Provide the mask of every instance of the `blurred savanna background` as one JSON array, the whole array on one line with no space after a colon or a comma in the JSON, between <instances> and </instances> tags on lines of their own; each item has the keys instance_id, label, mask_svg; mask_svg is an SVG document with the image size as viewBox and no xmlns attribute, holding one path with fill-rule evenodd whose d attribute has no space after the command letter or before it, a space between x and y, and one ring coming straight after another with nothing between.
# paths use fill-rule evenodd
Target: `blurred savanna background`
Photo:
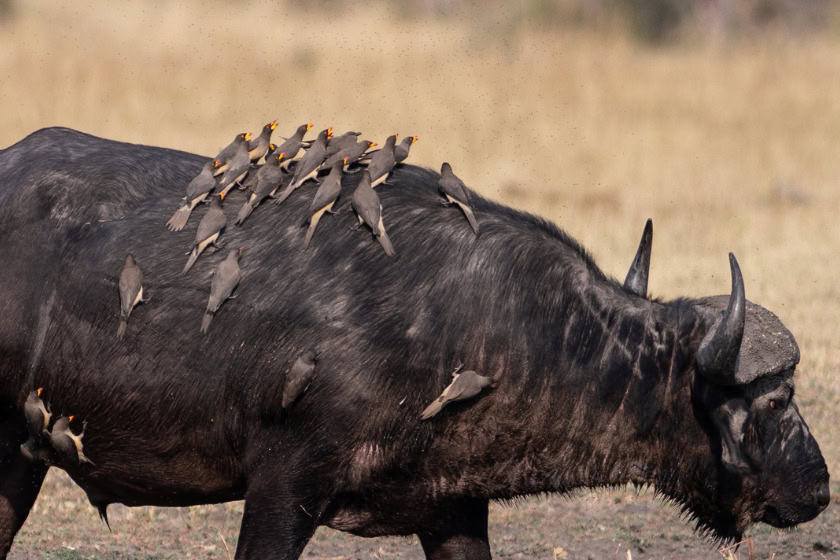
<instances>
[{"instance_id":1,"label":"blurred savanna background","mask_svg":"<svg viewBox=\"0 0 840 560\"><path fill-rule=\"evenodd\" d=\"M653 217L655 230L650 285L651 294L664 298L729 293L728 251L736 253L744 273L748 298L776 312L798 338L802 352L796 399L823 451L836 481L840 473L840 434L836 431L840 397L840 219L840 3L833 0L420 0L176 1L154 0L90 1L0 0L0 146L8 146L41 127L59 125L122 141L158 145L211 155L239 133L278 119L278 135L288 135L301 122L363 131L365 138L381 142L388 134L419 135L408 162L436 168L447 159L466 183L484 195L553 220L580 240L607 272L622 278L635 252L645 219ZM627 558L683 558L748 557L747 549L723 551L695 536L674 508L648 494L627 489L568 498L540 498L492 508L493 553L500 558ZM52 472L10 556L15 559L140 558L230 558L235 545L242 503L180 509L111 507L111 534L63 472ZM755 558L822 558L840 554L840 516L836 502L815 521L789 532L754 527ZM358 539L321 528L305 553L307 558L423 558L413 539Z\"/></svg>"}]
</instances>

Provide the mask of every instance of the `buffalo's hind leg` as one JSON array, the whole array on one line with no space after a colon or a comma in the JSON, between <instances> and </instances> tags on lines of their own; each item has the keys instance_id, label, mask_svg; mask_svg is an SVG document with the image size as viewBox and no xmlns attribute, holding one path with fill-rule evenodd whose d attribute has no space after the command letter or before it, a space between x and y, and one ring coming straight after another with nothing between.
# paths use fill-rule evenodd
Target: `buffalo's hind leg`
<instances>
[{"instance_id":1,"label":"buffalo's hind leg","mask_svg":"<svg viewBox=\"0 0 840 560\"><path fill-rule=\"evenodd\" d=\"M249 482L246 494L245 505L236 553L235 560L293 560L299 558L308 542L320 523L329 501L323 494L322 489L313 486L311 480L287 480L284 474L270 473L270 476L261 476Z\"/></svg>"},{"instance_id":2,"label":"buffalo's hind leg","mask_svg":"<svg viewBox=\"0 0 840 560\"><path fill-rule=\"evenodd\" d=\"M431 532L417 533L428 560L490 560L491 556L488 537L488 500L475 499L459 502L441 512L441 519L447 519L449 523Z\"/></svg>"},{"instance_id":3,"label":"buffalo's hind leg","mask_svg":"<svg viewBox=\"0 0 840 560\"><path fill-rule=\"evenodd\" d=\"M23 457L19 448L25 434L21 427L5 423L0 428L0 560L5 560L12 545L13 539L24 522L39 492L48 467L41 463L31 463Z\"/></svg>"}]
</instances>

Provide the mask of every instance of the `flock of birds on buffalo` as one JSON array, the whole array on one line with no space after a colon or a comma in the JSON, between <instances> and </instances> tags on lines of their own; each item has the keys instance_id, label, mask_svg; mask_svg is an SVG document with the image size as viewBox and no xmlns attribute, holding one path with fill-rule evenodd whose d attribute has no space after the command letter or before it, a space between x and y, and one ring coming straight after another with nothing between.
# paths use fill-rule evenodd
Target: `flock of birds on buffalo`
<instances>
[{"instance_id":1,"label":"flock of birds on buffalo","mask_svg":"<svg viewBox=\"0 0 840 560\"><path fill-rule=\"evenodd\" d=\"M209 202L209 208L200 221L183 273L187 274L208 246L219 247L218 241L228 223L221 204L232 187L250 191L250 195L238 212L235 225L240 226L268 198L280 205L308 180L319 184L308 209L304 249L310 248L319 221L327 214L334 214L333 208L340 196L342 176L346 173L362 173L350 204L359 221L357 228L367 226L389 257L397 254L385 229L381 202L374 188L386 184L393 168L406 159L417 136L406 137L397 145L397 134L389 136L380 149L375 141L359 140L360 132L349 131L339 136L333 136L331 127L321 131L313 141L303 139L313 124L302 124L278 146L270 142L277 121L265 125L258 136L251 138L251 133L241 133L214 158L203 165L200 172L188 184L181 204L166 224L172 232L184 229L192 212L200 203ZM50 464L94 464L84 453L83 440L86 422L78 435L71 430L72 415L59 417L51 426L52 412L42 398L43 387L29 393L24 405L24 414L30 437L19 449L28 460ZM238 286L241 276L239 261L242 249L232 249L214 271L208 304L201 323L201 333L206 333L214 316ZM449 403L473 398L492 384L492 380L473 371L460 372L460 364L453 373L453 380L421 414L422 421L431 418ZM119 280L120 318L117 336L121 339L125 336L130 315L135 306L149 300L144 296L142 271L132 254L127 254ZM308 388L315 371L318 353L309 348L300 354L286 374L281 406L286 410ZM469 191L447 163L442 163L439 185L442 206L459 206L476 236L480 229L471 207ZM100 514L107 524L107 514L102 507Z\"/></svg>"}]
</instances>

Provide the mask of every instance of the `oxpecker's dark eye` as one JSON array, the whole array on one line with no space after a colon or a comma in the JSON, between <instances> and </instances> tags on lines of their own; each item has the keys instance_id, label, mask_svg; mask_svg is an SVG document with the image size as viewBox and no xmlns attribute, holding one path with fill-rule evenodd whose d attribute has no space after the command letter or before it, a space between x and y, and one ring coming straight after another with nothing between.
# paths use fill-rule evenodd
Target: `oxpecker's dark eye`
<instances>
[{"instance_id":1,"label":"oxpecker's dark eye","mask_svg":"<svg viewBox=\"0 0 840 560\"><path fill-rule=\"evenodd\" d=\"M776 409L777 407L777 402L774 398L769 401L769 405L771 409Z\"/></svg>"}]
</instances>

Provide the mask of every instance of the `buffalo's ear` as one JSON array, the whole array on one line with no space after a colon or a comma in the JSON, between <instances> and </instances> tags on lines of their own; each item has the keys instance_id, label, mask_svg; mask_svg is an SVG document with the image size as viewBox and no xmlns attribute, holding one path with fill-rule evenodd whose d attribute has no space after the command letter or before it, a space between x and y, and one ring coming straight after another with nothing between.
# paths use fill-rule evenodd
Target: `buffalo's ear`
<instances>
[{"instance_id":1,"label":"buffalo's ear","mask_svg":"<svg viewBox=\"0 0 840 560\"><path fill-rule=\"evenodd\" d=\"M721 448L721 460L726 467L736 472L747 472L751 470L744 442L745 430L749 414L745 401L741 399L733 398L724 402L712 411L711 418L720 436Z\"/></svg>"}]
</instances>

